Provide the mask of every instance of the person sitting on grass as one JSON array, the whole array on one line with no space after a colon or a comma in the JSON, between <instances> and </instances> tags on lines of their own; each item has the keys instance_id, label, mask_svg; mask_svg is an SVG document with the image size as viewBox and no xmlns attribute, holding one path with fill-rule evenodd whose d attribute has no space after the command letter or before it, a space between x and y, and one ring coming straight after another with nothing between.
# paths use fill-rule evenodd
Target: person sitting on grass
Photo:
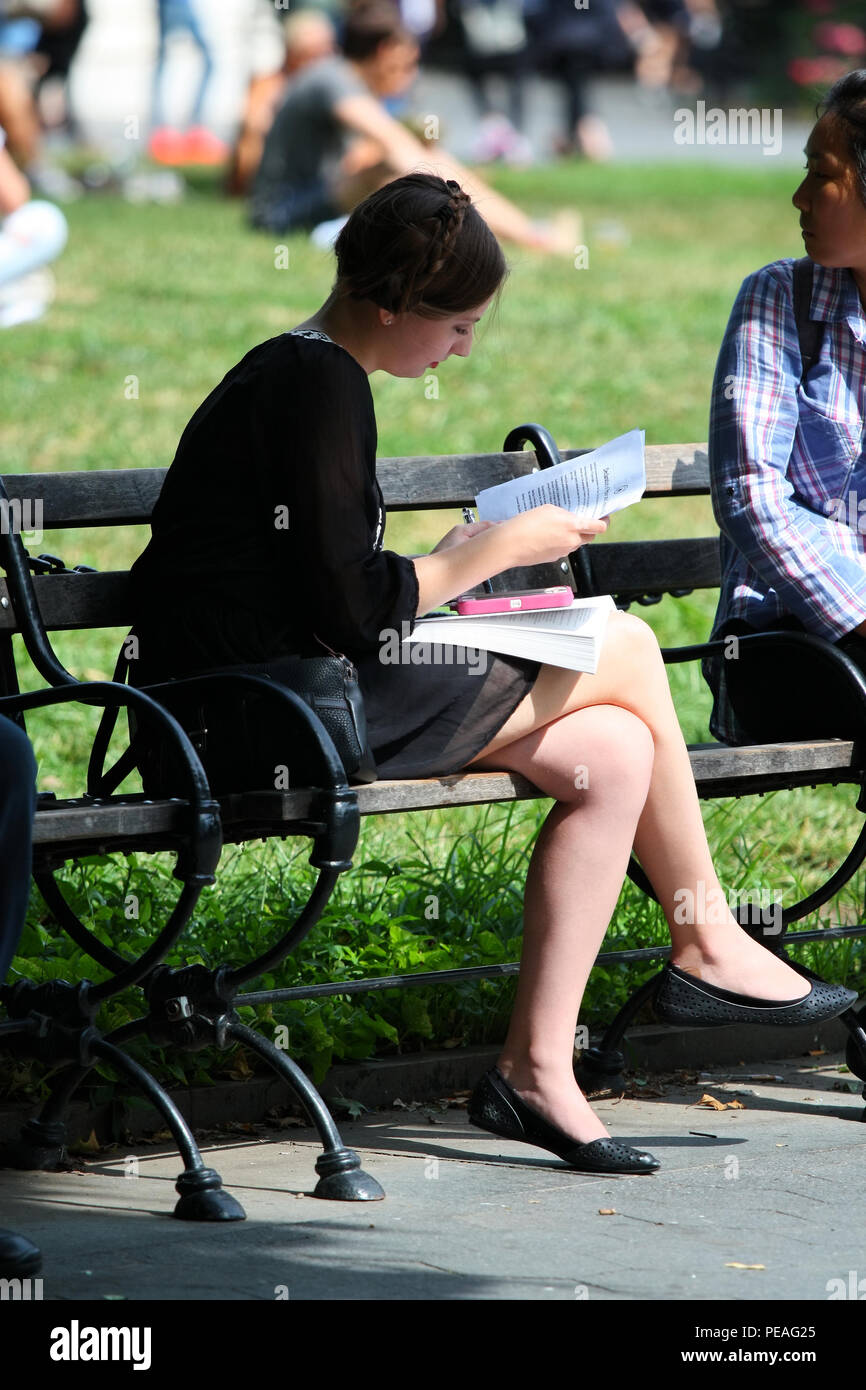
<instances>
[{"instance_id":1,"label":"person sitting on grass","mask_svg":"<svg viewBox=\"0 0 866 1390\"><path fill-rule=\"evenodd\" d=\"M64 215L57 206L43 199L32 199L28 181L17 167L6 149L4 132L0 127L0 329L41 318L54 297L55 283L47 264L58 256L66 244L69 229Z\"/></svg>"},{"instance_id":2,"label":"person sitting on grass","mask_svg":"<svg viewBox=\"0 0 866 1390\"><path fill-rule=\"evenodd\" d=\"M357 666L373 756L382 778L443 776L468 769L515 770L555 801L532 851L524 898L524 938L516 1001L498 1065L480 1080L469 1102L470 1121L484 1129L546 1148L580 1171L648 1173L660 1166L653 1157L612 1139L578 1087L573 1068L575 1026L583 990L618 899L633 847L668 920L673 946L656 1007L662 1017L687 1024L816 1022L843 1012L857 997L848 988L812 983L745 933L729 911L709 922L702 907L683 923L682 890L697 904L724 901L708 847L692 771L656 637L642 619L611 612L596 673L584 674L492 652L482 673L473 658L429 643L425 665L384 660L383 639L412 629L417 618L506 569L554 562L604 532L608 525L548 504L498 523L480 521L453 527L427 555L410 558L384 548L385 508L376 477L377 430L369 379L374 371L415 380L453 356L469 358L477 326L499 294L508 268L498 242L468 195L456 182L417 172L392 181L359 204L336 240L337 277L328 299L300 325L252 348L199 407L187 426L152 516L152 540L131 569L138 656L131 669L139 686L227 666L279 675L281 657L334 649ZM274 528L279 510L288 509L289 527Z\"/></svg>"},{"instance_id":3,"label":"person sitting on grass","mask_svg":"<svg viewBox=\"0 0 866 1390\"><path fill-rule=\"evenodd\" d=\"M239 132L232 153L226 178L226 191L233 197L247 194L261 161L265 138L273 123L275 115L285 97L287 85L298 73L311 63L320 61L336 52L336 34L334 26L327 14L318 10L302 10L289 16L283 24L285 51L282 67L276 72L258 73L250 78Z\"/></svg>"},{"instance_id":4,"label":"person sitting on grass","mask_svg":"<svg viewBox=\"0 0 866 1390\"><path fill-rule=\"evenodd\" d=\"M579 214L565 210L547 226L538 225L439 147L423 143L384 108L383 101L406 91L416 74L419 50L416 38L403 27L397 7L385 0L377 0L349 11L342 36L342 52L306 66L291 82L267 136L250 197L249 214L252 226L280 235L341 219L370 191L418 167L459 181L474 198L495 234L529 248L572 255L581 236Z\"/></svg>"}]
</instances>

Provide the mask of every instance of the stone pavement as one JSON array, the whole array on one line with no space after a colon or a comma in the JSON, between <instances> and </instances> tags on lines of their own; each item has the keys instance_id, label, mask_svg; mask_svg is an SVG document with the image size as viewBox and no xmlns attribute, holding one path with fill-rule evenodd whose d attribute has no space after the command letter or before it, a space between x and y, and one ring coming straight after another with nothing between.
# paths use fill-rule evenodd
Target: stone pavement
<instances>
[{"instance_id":1,"label":"stone pavement","mask_svg":"<svg viewBox=\"0 0 866 1390\"><path fill-rule=\"evenodd\" d=\"M171 1220L179 1162L170 1143L159 1141L89 1155L84 1172L38 1173L0 1172L1 1223L27 1234L42 1247L44 1300L549 1300L826 1300L865 1277L862 1101L857 1080L839 1068L841 1053L703 1072L669 1074L594 1105L614 1136L654 1152L664 1167L655 1175L614 1178L580 1175L533 1147L500 1140L468 1125L465 1109L429 1101L371 1113L340 1125L344 1140L362 1153L363 1167L385 1187L386 1201L345 1204L312 1198L317 1145L313 1132L294 1123L199 1136L205 1156L247 1211L247 1222L203 1226ZM718 1111L697 1104L706 1092L730 1108Z\"/></svg>"}]
</instances>

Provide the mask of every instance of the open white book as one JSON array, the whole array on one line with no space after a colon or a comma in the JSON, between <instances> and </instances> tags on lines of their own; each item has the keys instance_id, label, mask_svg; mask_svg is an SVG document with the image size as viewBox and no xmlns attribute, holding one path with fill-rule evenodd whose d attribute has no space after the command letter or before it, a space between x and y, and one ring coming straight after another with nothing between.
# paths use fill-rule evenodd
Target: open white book
<instances>
[{"instance_id":1,"label":"open white book","mask_svg":"<svg viewBox=\"0 0 866 1390\"><path fill-rule=\"evenodd\" d=\"M426 617L416 622L413 632L403 640L409 643L440 643L519 656L576 671L591 673L596 671L608 615L616 608L612 596L605 596L574 600L571 606L531 612L502 613L484 616L462 615Z\"/></svg>"}]
</instances>

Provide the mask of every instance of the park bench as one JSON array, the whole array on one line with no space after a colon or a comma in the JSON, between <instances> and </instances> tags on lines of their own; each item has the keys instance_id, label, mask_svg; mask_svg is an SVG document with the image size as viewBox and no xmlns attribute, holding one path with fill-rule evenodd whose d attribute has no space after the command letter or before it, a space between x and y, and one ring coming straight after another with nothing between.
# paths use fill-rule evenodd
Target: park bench
<instances>
[{"instance_id":1,"label":"park bench","mask_svg":"<svg viewBox=\"0 0 866 1390\"><path fill-rule=\"evenodd\" d=\"M138 719L155 720L181 759L184 781L176 796L162 800L119 790L118 774L104 768L109 731L101 725L90 760L85 794L72 800L40 795L34 829L34 879L57 922L108 974L100 984L16 982L1 992L8 1018L0 1026L6 1047L62 1067L39 1117L28 1121L5 1160L23 1168L55 1167L64 1160L65 1108L97 1059L107 1060L144 1093L165 1119L185 1162L175 1214L183 1219L238 1220L244 1212L203 1161L183 1116L151 1075L125 1052L123 1045L139 1035L164 1045L190 1049L243 1042L276 1070L303 1105L322 1139L315 1196L365 1201L385 1195L343 1141L312 1083L285 1052L238 1020L237 1006L505 976L518 972L517 963L283 988L245 988L278 966L314 926L357 844L361 816L534 799L543 794L517 773L478 770L422 779L384 780L350 788L330 739L303 700L256 677L206 677L207 682L229 679L239 691L247 682L282 705L287 719L321 761L316 786L236 792L214 801L195 747L159 702L160 687L140 692L119 682L81 682L60 663L51 645L50 632L129 627L132 617L127 573L69 570L52 557L29 560L13 524L0 529L0 712L22 721L26 710L72 700L114 711L133 705ZM199 964L168 968L163 959L183 934L204 885L213 883L222 845L270 837L308 836L318 877L307 903L289 930L256 960L238 963L227 940L226 961L213 971ZM177 854L178 903L141 956L133 961L103 943L72 911L55 879L57 868L79 856L159 850ZM717 537L597 544L551 565L514 570L493 580L495 589L569 582L578 594L612 593L621 608L720 584ZM829 738L803 742L731 747L709 742L689 748L697 789L701 798L736 797L805 786L851 784L858 788L857 810L866 810L866 754L854 740ZM543 427L526 424L508 434L501 453L378 460L378 474L388 510L452 509L472 502L480 489L559 461L556 447ZM6 476L6 519L38 502L44 530L137 525L149 521L165 469ZM648 499L707 495L709 482L705 446L689 444L647 447ZM854 874L866 854L866 825L862 821L849 852L820 888L783 909L775 951L800 942L863 934L861 924L789 933L789 926L827 902ZM658 974L636 991L596 1046L582 1053L580 1081L597 1089L622 1073L624 1031L658 988ZM741 638L741 642L817 644L866 706L866 680L846 655L816 637L786 632ZM104 1035L95 1022L99 1006L130 985L142 991L142 1017ZM23 695L18 690L13 635L19 634L47 689ZM842 1016L849 1031L848 1065L866 1080L866 1034L854 1009ZM647 961L667 956L668 946L601 952L601 963ZM666 661L692 660L724 646L719 642L665 651ZM652 897L651 887L634 859L629 876Z\"/></svg>"}]
</instances>

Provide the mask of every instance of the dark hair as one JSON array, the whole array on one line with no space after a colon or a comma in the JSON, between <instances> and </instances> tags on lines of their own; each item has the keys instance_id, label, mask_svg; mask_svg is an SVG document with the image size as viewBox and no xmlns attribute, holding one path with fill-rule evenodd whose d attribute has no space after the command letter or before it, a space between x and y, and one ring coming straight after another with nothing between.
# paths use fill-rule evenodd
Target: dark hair
<instances>
[{"instance_id":1,"label":"dark hair","mask_svg":"<svg viewBox=\"0 0 866 1390\"><path fill-rule=\"evenodd\" d=\"M839 120L846 135L848 150L855 168L861 200L866 204L866 69L857 69L837 80L818 107L819 116L830 115Z\"/></svg>"},{"instance_id":2,"label":"dark hair","mask_svg":"<svg viewBox=\"0 0 866 1390\"><path fill-rule=\"evenodd\" d=\"M364 199L355 209L336 240L337 278L334 289L337 296L368 300L395 313L411 311L426 318L448 317L482 304L498 292L509 270L497 239L468 196L455 181L430 174L413 173L391 181Z\"/></svg>"},{"instance_id":3,"label":"dark hair","mask_svg":"<svg viewBox=\"0 0 866 1390\"><path fill-rule=\"evenodd\" d=\"M386 41L412 43L416 42L413 36L403 24L398 6L389 0L372 0L372 4L363 1L350 9L345 19L341 41L342 52L348 60L363 61L372 56L381 44Z\"/></svg>"}]
</instances>

